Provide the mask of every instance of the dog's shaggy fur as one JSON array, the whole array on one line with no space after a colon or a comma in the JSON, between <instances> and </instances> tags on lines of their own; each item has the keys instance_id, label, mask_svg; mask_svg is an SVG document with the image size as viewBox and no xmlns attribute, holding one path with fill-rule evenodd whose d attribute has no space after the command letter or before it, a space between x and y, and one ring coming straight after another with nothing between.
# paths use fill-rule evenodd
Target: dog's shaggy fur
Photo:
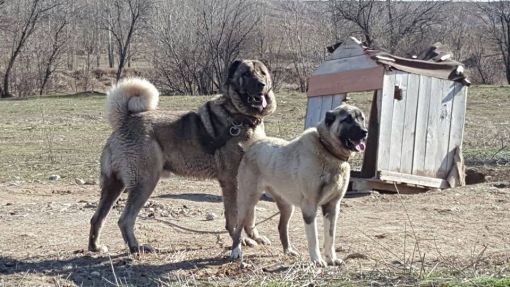
<instances>
[{"instance_id":1,"label":"dog's shaggy fur","mask_svg":"<svg viewBox=\"0 0 510 287\"><path fill-rule=\"evenodd\" d=\"M291 247L288 236L288 224L296 204L301 208L304 220L309 252L311 260L321 266L328 264L337 265L342 262L336 255L334 244L336 224L340 203L347 189L350 173L350 167L347 160L353 151L362 151L365 147L364 143L367 133L362 112L357 108L347 105L343 105L327 113L325 119L315 128L308 129L299 137L289 142L276 138L267 138L256 141L246 152L239 167L238 178L239 189L237 202L238 212L238 222L234 236L231 257L235 259L241 257L240 235L243 228L253 229L253 221L256 204L264 191L270 192L276 202L281 214L278 229L284 252L293 255L298 254ZM324 215L325 237L324 251L326 261L322 259L319 249L315 215L320 206Z\"/></svg>"},{"instance_id":2,"label":"dog's shaggy fur","mask_svg":"<svg viewBox=\"0 0 510 287\"><path fill-rule=\"evenodd\" d=\"M123 237L131 252L152 251L151 246L140 246L134 234L134 226L137 215L153 191L160 177L166 172L198 178L214 178L219 181L223 194L227 229L232 236L234 230L236 215L237 170L243 154L242 146L247 145L257 137L264 136L263 117L275 111L276 103L272 90L272 82L268 69L261 62L254 60L238 60L231 64L223 89L223 95L209 101L199 108L198 111L181 114L154 111L157 106L159 94L156 88L149 82L141 79L130 79L121 81L111 89L107 96L107 113L113 131L104 148L101 157L101 197L96 211L92 218L89 240L89 250L96 251L107 250L99 242L100 231L104 220L116 200L125 188L129 194L126 205L118 223ZM260 241L250 230L248 236L256 241Z\"/></svg>"}]
</instances>

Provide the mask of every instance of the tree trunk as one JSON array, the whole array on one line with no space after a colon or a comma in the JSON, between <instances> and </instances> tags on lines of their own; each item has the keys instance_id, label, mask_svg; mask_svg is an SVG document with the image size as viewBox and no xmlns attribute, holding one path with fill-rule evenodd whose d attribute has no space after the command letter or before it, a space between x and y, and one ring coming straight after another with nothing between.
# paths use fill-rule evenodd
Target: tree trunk
<instances>
[{"instance_id":1,"label":"tree trunk","mask_svg":"<svg viewBox=\"0 0 510 287\"><path fill-rule=\"evenodd\" d=\"M122 50L122 48L119 53L119 64L116 75L116 81L117 83L120 79L125 65L126 59L126 50Z\"/></svg>"},{"instance_id":2,"label":"tree trunk","mask_svg":"<svg viewBox=\"0 0 510 287\"><path fill-rule=\"evenodd\" d=\"M101 57L100 49L101 48L97 47L96 56L96 67L98 68L100 67Z\"/></svg>"},{"instance_id":3,"label":"tree trunk","mask_svg":"<svg viewBox=\"0 0 510 287\"><path fill-rule=\"evenodd\" d=\"M48 69L47 69L44 76L42 83L40 88L39 95L43 95L44 90L48 81L50 76L51 76L51 71Z\"/></svg>"},{"instance_id":4,"label":"tree trunk","mask_svg":"<svg viewBox=\"0 0 510 287\"><path fill-rule=\"evenodd\" d=\"M510 66L507 66L506 69L506 75L507 83L510 84Z\"/></svg>"},{"instance_id":5,"label":"tree trunk","mask_svg":"<svg viewBox=\"0 0 510 287\"><path fill-rule=\"evenodd\" d=\"M6 72L5 76L4 74L3 85L4 87L2 92L0 96L2 98L8 98L13 96L9 93L8 84L9 86L9 74Z\"/></svg>"},{"instance_id":6,"label":"tree trunk","mask_svg":"<svg viewBox=\"0 0 510 287\"><path fill-rule=\"evenodd\" d=\"M12 69L14 63L15 57L13 56L9 62L9 63L5 72L3 82L3 91L1 95L0 96L1 98L5 98L12 97L12 96L9 91L9 81L10 73Z\"/></svg>"},{"instance_id":7,"label":"tree trunk","mask_svg":"<svg viewBox=\"0 0 510 287\"><path fill-rule=\"evenodd\" d=\"M113 48L112 41L112 35L111 31L108 31L108 43L107 47L108 51L108 60L109 68L113 68L114 64Z\"/></svg>"}]
</instances>

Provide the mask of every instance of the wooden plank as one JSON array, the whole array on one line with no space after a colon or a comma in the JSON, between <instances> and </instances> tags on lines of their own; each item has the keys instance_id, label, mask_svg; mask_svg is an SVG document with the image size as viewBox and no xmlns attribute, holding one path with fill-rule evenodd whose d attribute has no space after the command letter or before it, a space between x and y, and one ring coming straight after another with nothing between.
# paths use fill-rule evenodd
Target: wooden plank
<instances>
[{"instance_id":1,"label":"wooden plank","mask_svg":"<svg viewBox=\"0 0 510 287\"><path fill-rule=\"evenodd\" d=\"M437 133L438 135L436 161L437 171L436 176L445 180L448 172L448 146L450 135L449 135L451 123L452 102L454 98L455 92L455 82L446 80L441 80L443 86L442 91L440 114Z\"/></svg>"},{"instance_id":2,"label":"wooden plank","mask_svg":"<svg viewBox=\"0 0 510 287\"><path fill-rule=\"evenodd\" d=\"M323 119L324 119L326 112L330 111L332 109L333 95L329 96L323 96L322 98L322 102L321 109L319 117L319 122Z\"/></svg>"},{"instance_id":3,"label":"wooden plank","mask_svg":"<svg viewBox=\"0 0 510 287\"><path fill-rule=\"evenodd\" d=\"M322 102L322 98L320 97L311 97L313 98L308 98L307 107L306 117L305 122L305 129L315 126L320 115L321 106Z\"/></svg>"},{"instance_id":4,"label":"wooden plank","mask_svg":"<svg viewBox=\"0 0 510 287\"><path fill-rule=\"evenodd\" d=\"M402 147L400 167L400 172L410 174L412 173L412 169L414 152L414 146L416 126L416 119L418 104L418 95L420 83L420 76L415 74L409 74L408 77L406 97L405 99L406 101L404 121Z\"/></svg>"},{"instance_id":5,"label":"wooden plank","mask_svg":"<svg viewBox=\"0 0 510 287\"><path fill-rule=\"evenodd\" d=\"M418 107L416 115L414 151L413 158L412 170L412 174L419 175L425 175L425 160L427 137L427 130L429 109L431 88L432 79L427 76L420 75L420 84L418 92Z\"/></svg>"},{"instance_id":6,"label":"wooden plank","mask_svg":"<svg viewBox=\"0 0 510 287\"><path fill-rule=\"evenodd\" d=\"M355 70L331 74L317 75L310 77L307 95L310 97L316 96L331 95L353 92L370 91L380 89L382 86L384 70L384 66L375 66L377 67L367 69Z\"/></svg>"},{"instance_id":7,"label":"wooden plank","mask_svg":"<svg viewBox=\"0 0 510 287\"><path fill-rule=\"evenodd\" d=\"M447 171L449 172L453 164L454 154L455 149L462 146L464 127L465 122L466 104L467 92L468 88L456 82L456 93L454 97L452 111L450 131L450 135L448 147L448 164Z\"/></svg>"},{"instance_id":8,"label":"wooden plank","mask_svg":"<svg viewBox=\"0 0 510 287\"><path fill-rule=\"evenodd\" d=\"M332 109L333 109L341 105L342 103L346 98L347 94L337 94L339 95L334 95L333 97L332 106L331 104Z\"/></svg>"},{"instance_id":9,"label":"wooden plank","mask_svg":"<svg viewBox=\"0 0 510 287\"><path fill-rule=\"evenodd\" d=\"M377 90L377 112L378 110L377 117L379 123L381 118L382 101L382 97L383 91L384 90L381 89Z\"/></svg>"},{"instance_id":10,"label":"wooden plank","mask_svg":"<svg viewBox=\"0 0 510 287\"><path fill-rule=\"evenodd\" d=\"M369 69L374 68L379 65L367 55L363 54L363 55L324 61L312 74L312 76L352 71L352 70Z\"/></svg>"},{"instance_id":11,"label":"wooden plank","mask_svg":"<svg viewBox=\"0 0 510 287\"><path fill-rule=\"evenodd\" d=\"M379 97L381 102L381 110L379 120L380 125L379 130L379 138L377 166L377 170L387 170L389 166L390 148L393 111L394 92L395 76L395 71L388 71L384 76L384 82L383 86L382 93Z\"/></svg>"},{"instance_id":12,"label":"wooden plank","mask_svg":"<svg viewBox=\"0 0 510 287\"><path fill-rule=\"evenodd\" d=\"M387 171L378 171L378 178L383 181L390 182L411 184L413 185L424 186L432 188L448 188L449 186L447 181L442 179L414 175L395 172Z\"/></svg>"},{"instance_id":13,"label":"wooden plank","mask_svg":"<svg viewBox=\"0 0 510 287\"><path fill-rule=\"evenodd\" d=\"M436 164L436 160L438 156L438 147L439 137L438 130L440 121L441 111L441 106L443 82L439 79L435 78L431 78L431 89L429 95L430 99L426 139L425 158L423 173L422 175L427 176L435 177L439 168L440 167Z\"/></svg>"},{"instance_id":14,"label":"wooden plank","mask_svg":"<svg viewBox=\"0 0 510 287\"><path fill-rule=\"evenodd\" d=\"M399 193L404 194L411 194L422 193L427 191L431 188L425 187L415 186L411 186L404 184L398 184L390 183L382 181L375 179L367 179L351 178L350 181L351 190L355 191L359 191L376 190L390 192L394 193L398 191L395 187L396 184Z\"/></svg>"},{"instance_id":15,"label":"wooden plank","mask_svg":"<svg viewBox=\"0 0 510 287\"><path fill-rule=\"evenodd\" d=\"M397 87L401 89L402 100L395 99L393 103L393 111L391 132L389 165L388 170L395 171L400 171L402 151L404 120L406 106L406 102L407 94L406 96L408 77L408 73L397 71L395 77L395 90Z\"/></svg>"}]
</instances>

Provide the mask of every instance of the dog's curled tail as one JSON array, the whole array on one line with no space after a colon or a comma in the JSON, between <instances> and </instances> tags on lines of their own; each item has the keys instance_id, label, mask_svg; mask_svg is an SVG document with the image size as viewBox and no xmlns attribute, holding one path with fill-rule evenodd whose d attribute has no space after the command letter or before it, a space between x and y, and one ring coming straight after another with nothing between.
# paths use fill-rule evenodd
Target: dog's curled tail
<instances>
[{"instance_id":1,"label":"dog's curled tail","mask_svg":"<svg viewBox=\"0 0 510 287\"><path fill-rule=\"evenodd\" d=\"M155 86L147 80L139 78L128 78L120 81L110 89L107 95L106 104L107 116L111 126L115 129L119 128L128 115L134 113L139 113L156 109L159 101L159 93Z\"/></svg>"}]
</instances>

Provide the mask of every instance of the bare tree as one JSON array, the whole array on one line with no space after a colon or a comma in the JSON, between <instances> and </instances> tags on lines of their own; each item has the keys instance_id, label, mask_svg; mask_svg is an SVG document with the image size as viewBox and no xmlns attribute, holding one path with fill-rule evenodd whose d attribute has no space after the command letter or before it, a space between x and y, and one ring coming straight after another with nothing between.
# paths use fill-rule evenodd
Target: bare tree
<instances>
[{"instance_id":1,"label":"bare tree","mask_svg":"<svg viewBox=\"0 0 510 287\"><path fill-rule=\"evenodd\" d=\"M103 8L103 26L113 38L116 46L118 59L118 66L116 75L117 82L120 78L124 69L131 44L136 34L147 20L151 12L153 5L152 1L148 0L116 0L112 1L105 1Z\"/></svg>"},{"instance_id":2,"label":"bare tree","mask_svg":"<svg viewBox=\"0 0 510 287\"><path fill-rule=\"evenodd\" d=\"M284 1L280 3L283 15L283 19L281 37L285 39L286 47L285 52L292 64L294 74L293 75L298 82L299 90L305 93L308 87L308 79L312 72L324 59L326 55L326 46L334 40L331 22L329 18L324 16L327 12L320 6L313 6L309 3L296 1Z\"/></svg>"},{"instance_id":3,"label":"bare tree","mask_svg":"<svg viewBox=\"0 0 510 287\"><path fill-rule=\"evenodd\" d=\"M268 1L261 6L261 22L256 28L256 30L252 38L252 42L255 43L252 53L255 58L264 62L271 72L273 87L274 90L278 90L282 86L287 74L287 59L283 56L287 48L287 41L282 28L283 23L282 18L272 12L276 10L275 4L270 1Z\"/></svg>"},{"instance_id":4,"label":"bare tree","mask_svg":"<svg viewBox=\"0 0 510 287\"><path fill-rule=\"evenodd\" d=\"M89 16L100 14L98 10L102 6L98 6L95 0L82 0L79 5L75 9L74 18L77 28L75 34L78 36L74 39L73 44L81 49L80 51L85 55L84 64L83 61L74 74L76 81L75 87L77 91L86 91L90 90L92 81L92 71L94 67L99 68L101 63L101 48L105 46L103 42L107 31L102 30L101 23L94 18ZM113 63L110 67L113 67Z\"/></svg>"},{"instance_id":5,"label":"bare tree","mask_svg":"<svg viewBox=\"0 0 510 287\"><path fill-rule=\"evenodd\" d=\"M12 36L10 40L12 45L8 61L3 76L3 84L0 88L0 98L3 98L12 96L9 89L9 78L17 58L26 44L28 40L34 32L38 23L53 9L61 4L56 1L32 0L20 0L15 3L13 9L15 19L9 34Z\"/></svg>"},{"instance_id":6,"label":"bare tree","mask_svg":"<svg viewBox=\"0 0 510 287\"><path fill-rule=\"evenodd\" d=\"M45 34L41 38L40 57L39 59L42 65L41 64L39 79L39 95L43 94L50 79L59 66L61 57L65 50L69 34L65 32L67 27L68 27L71 14L69 2L64 2L60 8L58 13L52 13L52 17L47 25L47 29L40 31Z\"/></svg>"},{"instance_id":7,"label":"bare tree","mask_svg":"<svg viewBox=\"0 0 510 287\"><path fill-rule=\"evenodd\" d=\"M378 34L375 29L380 26L378 22L383 7L377 1L371 0L351 0L347 1L337 0L328 1L333 15L332 17L336 28L342 26L340 23L346 23L354 25L354 29L358 31L362 36L362 38L366 45L371 47L374 46Z\"/></svg>"},{"instance_id":8,"label":"bare tree","mask_svg":"<svg viewBox=\"0 0 510 287\"><path fill-rule=\"evenodd\" d=\"M154 51L153 64L157 73L156 81L162 86L166 93L175 94L187 94L192 95L209 93L212 89L211 81L207 78L204 82L205 74L210 72L207 66L205 43L204 39L197 33L198 27L196 24L199 20L199 13L193 2L185 1L167 1L160 4L161 5L156 11L156 16L154 28L154 37L158 46Z\"/></svg>"},{"instance_id":9,"label":"bare tree","mask_svg":"<svg viewBox=\"0 0 510 287\"><path fill-rule=\"evenodd\" d=\"M477 38L468 39L465 41L470 41L470 54L468 58L464 59L464 63L467 68L471 69L471 80L476 83L483 84L495 84L498 80L498 75L504 67L500 60L500 54L496 51L492 51L492 47L486 45L486 43L482 40L486 40L484 35L476 34Z\"/></svg>"},{"instance_id":10,"label":"bare tree","mask_svg":"<svg viewBox=\"0 0 510 287\"><path fill-rule=\"evenodd\" d=\"M424 33L431 31L431 28L442 21L444 13L441 11L448 3L444 1L402 1L388 0L384 1L372 0L333 0L329 2L333 15L334 22L350 23L357 29L366 45L371 47L375 46L386 49L393 53L399 51L399 46L405 39L408 43L410 38L415 37L422 38ZM336 26L342 26L337 23Z\"/></svg>"},{"instance_id":11,"label":"bare tree","mask_svg":"<svg viewBox=\"0 0 510 287\"><path fill-rule=\"evenodd\" d=\"M0 30L2 30L6 28L7 26L7 21L4 19L6 18L2 10L5 8L5 0L0 0Z\"/></svg>"},{"instance_id":12,"label":"bare tree","mask_svg":"<svg viewBox=\"0 0 510 287\"><path fill-rule=\"evenodd\" d=\"M431 29L434 25L439 24L443 21L444 15L442 11L446 6L449 3L445 1L421 1L417 2L413 1L398 1L386 0L386 19L387 23L384 33L388 38L386 48L393 53L398 51L400 43L413 37L418 37L419 42L426 33L431 31Z\"/></svg>"},{"instance_id":13,"label":"bare tree","mask_svg":"<svg viewBox=\"0 0 510 287\"><path fill-rule=\"evenodd\" d=\"M491 1L486 3L478 3L477 5L480 12L480 17L485 24L488 33L487 34L496 46L499 52L505 68L506 80L510 85L510 2L506 1Z\"/></svg>"},{"instance_id":14,"label":"bare tree","mask_svg":"<svg viewBox=\"0 0 510 287\"><path fill-rule=\"evenodd\" d=\"M229 65L234 59L238 58L249 36L260 21L260 16L253 12L257 10L258 1L240 0L199 0L200 13L198 34L205 39L208 55L214 74L213 82L217 89L219 89L224 78Z\"/></svg>"},{"instance_id":15,"label":"bare tree","mask_svg":"<svg viewBox=\"0 0 510 287\"><path fill-rule=\"evenodd\" d=\"M159 49L155 51L153 61L161 82L169 93L204 94L210 94L219 91L225 76L225 72L232 61L242 55L246 55L249 48L246 44L255 31L255 27L260 23L260 14L257 12L261 5L259 1L239 0L196 0L194 1L168 1L162 4L158 12L154 36L157 40Z\"/></svg>"}]
</instances>

